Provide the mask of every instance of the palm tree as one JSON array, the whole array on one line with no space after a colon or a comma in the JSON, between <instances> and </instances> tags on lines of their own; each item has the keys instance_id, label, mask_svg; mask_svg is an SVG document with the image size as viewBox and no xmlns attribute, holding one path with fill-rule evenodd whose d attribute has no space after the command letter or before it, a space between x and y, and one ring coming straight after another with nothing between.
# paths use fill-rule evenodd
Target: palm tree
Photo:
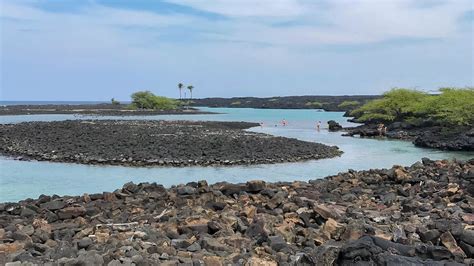
<instances>
[{"instance_id":1,"label":"palm tree","mask_svg":"<svg viewBox=\"0 0 474 266\"><path fill-rule=\"evenodd\" d=\"M187 88L190 92L190 99L192 99L192 93L194 86L190 85L188 86L187 87Z\"/></svg>"},{"instance_id":2,"label":"palm tree","mask_svg":"<svg viewBox=\"0 0 474 266\"><path fill-rule=\"evenodd\" d=\"M178 83L178 85L180 96L180 101L182 98L182 88L185 86L181 83Z\"/></svg>"}]
</instances>

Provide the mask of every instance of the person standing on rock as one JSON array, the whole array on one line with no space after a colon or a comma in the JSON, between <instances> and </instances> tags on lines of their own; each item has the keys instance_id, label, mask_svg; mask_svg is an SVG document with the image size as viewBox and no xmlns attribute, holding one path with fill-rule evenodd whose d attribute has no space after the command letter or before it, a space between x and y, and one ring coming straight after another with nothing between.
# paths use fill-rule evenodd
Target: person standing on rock
<instances>
[{"instance_id":1,"label":"person standing on rock","mask_svg":"<svg viewBox=\"0 0 474 266\"><path fill-rule=\"evenodd\" d=\"M383 123L379 123L377 129L377 130L379 134L379 136L383 136L384 135L384 131L386 131L386 128L384 124Z\"/></svg>"}]
</instances>

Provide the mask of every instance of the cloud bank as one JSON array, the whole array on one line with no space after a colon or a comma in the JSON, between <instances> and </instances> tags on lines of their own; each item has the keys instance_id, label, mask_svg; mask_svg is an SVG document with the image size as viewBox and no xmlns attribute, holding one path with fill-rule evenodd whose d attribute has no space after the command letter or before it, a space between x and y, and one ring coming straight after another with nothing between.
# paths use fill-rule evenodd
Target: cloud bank
<instances>
[{"instance_id":1,"label":"cloud bank","mask_svg":"<svg viewBox=\"0 0 474 266\"><path fill-rule=\"evenodd\" d=\"M112 97L126 99L135 90L148 89L167 96L176 96L178 82L191 83L196 87L195 93L197 97L218 96L262 96L316 94L375 94L396 86L418 87L429 90L442 86L473 86L473 7L469 0L438 1L421 0L353 1L346 0L326 1L300 0L197 0L133 1L117 0L61 1L29 0L11 1L1 0L1 100L106 100Z\"/></svg>"}]
</instances>

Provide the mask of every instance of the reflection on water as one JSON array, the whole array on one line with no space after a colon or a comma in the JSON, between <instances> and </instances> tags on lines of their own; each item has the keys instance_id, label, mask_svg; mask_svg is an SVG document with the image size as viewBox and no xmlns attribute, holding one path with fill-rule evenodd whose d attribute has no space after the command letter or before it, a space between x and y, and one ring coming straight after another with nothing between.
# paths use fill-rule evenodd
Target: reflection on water
<instances>
[{"instance_id":1,"label":"reflection on water","mask_svg":"<svg viewBox=\"0 0 474 266\"><path fill-rule=\"evenodd\" d=\"M214 167L188 167L180 168L146 167L137 168L116 166L94 166L60 163L17 161L0 156L0 201L15 201L30 197L36 197L43 194L74 195L115 190L127 182L156 182L168 186L204 179L211 183L222 181L235 182L243 182L253 179L262 179L268 181L286 181L315 179L351 169L359 170L373 168L387 168L395 164L410 165L424 157L435 159L466 159L474 157L474 152L448 152L414 147L410 142L391 140L370 139L342 137L340 133L327 132L326 121L333 119L346 126L350 125L340 112L319 112L312 110L285 110L214 108L203 108L204 110L222 113L213 115L179 115L132 117L100 117L100 119L146 119L191 120L242 121L263 122L264 127L256 127L249 130L275 135L290 137L308 141L319 142L329 145L337 145L345 154L336 158L305 162L250 166ZM14 123L28 121L47 121L91 118L86 116L60 115L35 115L33 116L0 116L0 123ZM316 131L316 123L319 119L323 122L322 130ZM289 122L287 127L278 126L283 118Z\"/></svg>"}]
</instances>

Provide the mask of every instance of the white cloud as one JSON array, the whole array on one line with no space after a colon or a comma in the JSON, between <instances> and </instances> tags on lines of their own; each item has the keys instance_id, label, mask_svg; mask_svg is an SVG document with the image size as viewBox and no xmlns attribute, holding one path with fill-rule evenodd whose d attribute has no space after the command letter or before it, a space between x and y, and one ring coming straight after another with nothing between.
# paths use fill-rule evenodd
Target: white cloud
<instances>
[{"instance_id":1,"label":"white cloud","mask_svg":"<svg viewBox=\"0 0 474 266\"><path fill-rule=\"evenodd\" d=\"M127 97L131 90L165 84L173 89L177 80L186 77L198 87L216 88L217 92L225 91L234 95L252 94L252 89L261 85L280 88L280 92L287 93L290 86L300 86L304 95L312 92L306 83L319 84L328 88L335 84L342 84L344 79L361 87L372 84L392 86L433 84L440 80L453 80L464 82L472 51L466 53L466 35L459 36L457 21L462 14L471 9L469 1L459 0L422 8L413 5L415 0L379 1L332 0L327 2L306 0L180 0L168 0L201 10L217 13L231 18L215 20L195 15L174 13L159 14L151 11L113 8L92 3L75 13L48 12L34 7L29 1L1 1L1 58L4 89L13 95L17 87L39 84L47 89L69 87L96 93L99 86L121 88ZM412 48L398 47L391 50L338 53L329 50L335 45L364 45L404 38L413 39L442 39L447 44L429 44ZM410 84L416 78L397 84L402 78L389 76L404 71L409 78L414 68L426 69L425 78L429 82ZM453 69L451 76L440 75L430 70L436 67ZM278 91L262 91L259 95L278 93ZM370 75L374 71L382 71L383 75ZM444 48L454 49L451 54L445 53ZM291 22L286 26L273 26L284 22ZM173 91L163 93L172 96ZM447 82L442 85L456 85Z\"/></svg>"},{"instance_id":2,"label":"white cloud","mask_svg":"<svg viewBox=\"0 0 474 266\"><path fill-rule=\"evenodd\" d=\"M377 42L400 38L444 38L457 34L458 18L472 7L469 0L455 0L425 8L416 7L417 0L384 0L380 1L370 0L339 0L329 1L324 4L320 2L299 0L167 0L172 3L187 5L194 8L231 17L228 27L228 38L232 40L251 41L258 41L276 44L301 44L305 45L318 44L355 44ZM296 21L295 26L285 27L271 27L272 22Z\"/></svg>"},{"instance_id":3,"label":"white cloud","mask_svg":"<svg viewBox=\"0 0 474 266\"><path fill-rule=\"evenodd\" d=\"M167 2L188 6L198 9L233 17L248 17L252 16L265 17L288 17L297 16L303 14L307 11L299 1L291 0L167 0Z\"/></svg>"}]
</instances>

